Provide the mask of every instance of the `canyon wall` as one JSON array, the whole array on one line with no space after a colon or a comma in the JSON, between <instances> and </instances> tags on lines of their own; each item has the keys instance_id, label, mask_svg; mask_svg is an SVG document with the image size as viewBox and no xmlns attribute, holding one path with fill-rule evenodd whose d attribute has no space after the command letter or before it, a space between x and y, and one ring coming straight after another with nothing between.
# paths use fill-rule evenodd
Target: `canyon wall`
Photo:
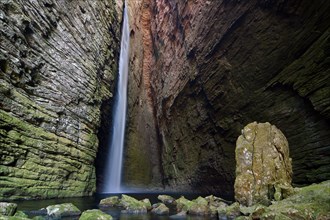
<instances>
[{"instance_id":1,"label":"canyon wall","mask_svg":"<svg viewBox=\"0 0 330 220\"><path fill-rule=\"evenodd\" d=\"M250 1L158 0L160 1L144 1L145 21L139 24L132 36L139 43L137 52L132 54L132 67L139 66L141 72L135 72L130 80L131 86L130 94L131 105L129 110L130 123L138 121L139 128L128 130L128 137L139 137L136 146L158 146L161 161L160 170L163 176L163 184L170 189L209 192L232 192L235 175L235 142L244 126L252 121L269 122L277 126L287 137L293 162L293 184L305 184L330 179L330 103L329 40L330 26L329 1L312 1L305 0L279 1L258 0ZM154 158L145 156L144 163L155 163ZM142 139L151 133L154 140L150 144L150 139ZM147 37L141 42L145 32L150 32L151 38ZM151 121L154 114L155 124Z\"/></svg>"},{"instance_id":2,"label":"canyon wall","mask_svg":"<svg viewBox=\"0 0 330 220\"><path fill-rule=\"evenodd\" d=\"M158 131L155 129L156 125L153 102L151 94L150 77L150 73L153 62L153 54L151 28L151 0L137 0L133 1L128 1L128 6L129 12L131 33L130 58L130 67L128 85L128 114L126 138L126 143L124 165L124 173L123 180L126 185L130 187L141 187L144 189L152 187L161 187L162 178L161 161L158 140Z\"/></svg>"},{"instance_id":3,"label":"canyon wall","mask_svg":"<svg viewBox=\"0 0 330 220\"><path fill-rule=\"evenodd\" d=\"M51 0L5 0L0 3L0 134L0 199L37 198L43 198L92 195L96 188L95 161L98 148L98 138L97 134L100 123L101 113L100 108L109 109L112 97L113 84L117 68L120 29L114 0L102 1L87 0L77 1L59 0L55 1ZM109 123L109 112L102 115L104 123Z\"/></svg>"}]
</instances>

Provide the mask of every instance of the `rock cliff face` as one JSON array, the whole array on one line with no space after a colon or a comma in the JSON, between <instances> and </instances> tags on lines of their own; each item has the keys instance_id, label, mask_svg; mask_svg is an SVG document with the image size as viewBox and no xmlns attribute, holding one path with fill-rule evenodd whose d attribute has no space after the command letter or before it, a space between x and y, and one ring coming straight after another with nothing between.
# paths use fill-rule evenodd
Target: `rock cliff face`
<instances>
[{"instance_id":1,"label":"rock cliff face","mask_svg":"<svg viewBox=\"0 0 330 220\"><path fill-rule=\"evenodd\" d=\"M293 184L304 184L330 179L330 123L330 81L329 62L330 28L329 1L270 1L266 0L244 1L225 0L221 1L188 0L184 1L174 0L140 1L139 7L147 17L147 22L138 24L132 35L132 41L142 38L142 33L150 32L151 38L144 38L143 43L138 46L141 52L132 54L132 67L139 66L140 71L130 76L131 92L130 126L134 128L137 121L140 128L127 131L129 137L139 137L137 146L159 145L161 159L160 169L163 173L164 185L177 189L199 189L205 192L228 190L232 192L235 172L235 141L245 125L253 121L263 122L268 121L278 127L288 139L293 165ZM156 117L154 124L151 115ZM151 164L154 158L149 158Z\"/></svg>"},{"instance_id":2,"label":"rock cliff face","mask_svg":"<svg viewBox=\"0 0 330 220\"><path fill-rule=\"evenodd\" d=\"M153 55L151 25L151 11L152 1L148 0L137 0L133 1L128 1L129 12L131 32L131 42L130 51L131 57L129 78L128 99L128 124L127 128L124 170L124 181L127 185L136 187L161 186L162 179L161 162L158 140L158 132L156 129L156 124L154 112L154 107L151 87L150 74L154 59Z\"/></svg>"},{"instance_id":3,"label":"rock cliff face","mask_svg":"<svg viewBox=\"0 0 330 220\"><path fill-rule=\"evenodd\" d=\"M0 2L0 140L0 199L61 197L66 196L82 196L89 195L94 192L96 179L94 166L98 145L97 131L100 124L101 106L105 107L111 102L113 82L117 69L118 50L120 29L114 1L100 1L86 0L82 1L50 0L35 1L31 0L5 0Z\"/></svg>"}]
</instances>

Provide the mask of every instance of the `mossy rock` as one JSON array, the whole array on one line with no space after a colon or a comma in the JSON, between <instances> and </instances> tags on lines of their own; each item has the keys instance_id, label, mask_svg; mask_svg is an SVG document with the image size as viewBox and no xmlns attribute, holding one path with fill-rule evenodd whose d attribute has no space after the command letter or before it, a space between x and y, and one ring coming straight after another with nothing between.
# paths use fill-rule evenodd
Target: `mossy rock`
<instances>
[{"instance_id":1,"label":"mossy rock","mask_svg":"<svg viewBox=\"0 0 330 220\"><path fill-rule=\"evenodd\" d=\"M208 202L205 198L199 196L199 197L192 201L192 203L188 210L188 214L193 215L197 215L204 216L211 215L211 211L209 207Z\"/></svg>"},{"instance_id":2,"label":"mossy rock","mask_svg":"<svg viewBox=\"0 0 330 220\"><path fill-rule=\"evenodd\" d=\"M28 215L26 214L22 211L18 211L13 215L16 217L28 218Z\"/></svg>"},{"instance_id":3,"label":"mossy rock","mask_svg":"<svg viewBox=\"0 0 330 220\"><path fill-rule=\"evenodd\" d=\"M147 210L151 210L152 208L152 206L150 200L147 198L144 199L140 201L143 203L144 203L144 204L147 209Z\"/></svg>"},{"instance_id":4,"label":"mossy rock","mask_svg":"<svg viewBox=\"0 0 330 220\"><path fill-rule=\"evenodd\" d=\"M65 203L61 204L53 205L47 207L46 209L47 211L47 215L53 218L59 218L73 216L77 216L81 214L81 211L75 206L71 203Z\"/></svg>"},{"instance_id":5,"label":"mossy rock","mask_svg":"<svg viewBox=\"0 0 330 220\"><path fill-rule=\"evenodd\" d=\"M146 213L147 213L147 206L150 205L145 203L147 202L141 201L140 201L132 197L123 194L121 200L120 199L120 204L126 209L121 211L125 213L135 214ZM151 203L150 206L151 208Z\"/></svg>"},{"instance_id":6,"label":"mossy rock","mask_svg":"<svg viewBox=\"0 0 330 220\"><path fill-rule=\"evenodd\" d=\"M31 219L23 217L15 216L0 216L0 220L31 220Z\"/></svg>"},{"instance_id":7,"label":"mossy rock","mask_svg":"<svg viewBox=\"0 0 330 220\"><path fill-rule=\"evenodd\" d=\"M172 196L166 195L159 195L157 198L165 204L175 204L175 200Z\"/></svg>"},{"instance_id":8,"label":"mossy rock","mask_svg":"<svg viewBox=\"0 0 330 220\"><path fill-rule=\"evenodd\" d=\"M101 206L115 206L119 205L119 201L120 203L118 196L112 196L101 200L99 204Z\"/></svg>"},{"instance_id":9,"label":"mossy rock","mask_svg":"<svg viewBox=\"0 0 330 220\"><path fill-rule=\"evenodd\" d=\"M45 217L41 216L36 216L31 219L35 220L45 220Z\"/></svg>"},{"instance_id":10,"label":"mossy rock","mask_svg":"<svg viewBox=\"0 0 330 220\"><path fill-rule=\"evenodd\" d=\"M319 184L315 184L305 187L297 189L295 194L283 200L277 202L273 202L273 204L267 208L265 210L262 214L261 212L259 217L262 219L270 219L275 218L280 219L330 219L330 181L326 181Z\"/></svg>"},{"instance_id":11,"label":"mossy rock","mask_svg":"<svg viewBox=\"0 0 330 220\"><path fill-rule=\"evenodd\" d=\"M237 201L229 206L225 207L219 207L218 210L219 219L225 218L224 219L228 218L230 219L234 219L240 216L241 215L240 206L240 205Z\"/></svg>"},{"instance_id":12,"label":"mossy rock","mask_svg":"<svg viewBox=\"0 0 330 220\"><path fill-rule=\"evenodd\" d=\"M13 203L0 202L0 215L9 216L13 216L17 208L17 204Z\"/></svg>"},{"instance_id":13,"label":"mossy rock","mask_svg":"<svg viewBox=\"0 0 330 220\"><path fill-rule=\"evenodd\" d=\"M151 212L157 215L168 215L169 213L169 208L164 204L162 203L157 206L158 207L153 208Z\"/></svg>"},{"instance_id":14,"label":"mossy rock","mask_svg":"<svg viewBox=\"0 0 330 220\"><path fill-rule=\"evenodd\" d=\"M92 209L94 210L88 210L83 212L79 219L80 220L111 220L113 219L112 216L105 213L100 210L96 209Z\"/></svg>"},{"instance_id":15,"label":"mossy rock","mask_svg":"<svg viewBox=\"0 0 330 220\"><path fill-rule=\"evenodd\" d=\"M182 195L179 199L175 200L176 204L177 204L176 207L178 212L184 211L188 211L191 206L193 203L193 202L187 199L183 196Z\"/></svg>"}]
</instances>

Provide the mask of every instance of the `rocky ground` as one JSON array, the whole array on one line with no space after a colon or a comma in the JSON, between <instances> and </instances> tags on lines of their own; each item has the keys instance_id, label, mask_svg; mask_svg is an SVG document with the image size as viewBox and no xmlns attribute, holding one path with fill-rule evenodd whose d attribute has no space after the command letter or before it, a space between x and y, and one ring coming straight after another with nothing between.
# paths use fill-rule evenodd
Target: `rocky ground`
<instances>
[{"instance_id":1,"label":"rocky ground","mask_svg":"<svg viewBox=\"0 0 330 220\"><path fill-rule=\"evenodd\" d=\"M170 196L162 195L158 196L159 202L152 205L148 199L138 200L127 195L122 195L120 199L118 196L106 198L100 201L99 209L81 211L72 204L68 203L49 206L39 211L42 215L33 217L34 220L55 219L67 218L84 220L87 219L113 219L107 212L107 208L112 207L118 207L123 213L138 217L145 213L149 212L153 213L143 219L152 219L152 216L163 216L162 219L183 219L194 216L199 216L199 219L218 219L222 220L227 219L248 220L253 219L270 220L274 219L289 220L306 220L311 219L323 220L330 219L330 180L322 183L294 189L294 193L287 198L279 201L274 201L268 206L258 204L248 207L242 205L237 202L232 203L211 195L205 198L199 197L193 200L189 200L183 197L176 199ZM0 219L7 220L27 220L31 218L22 211L13 203L0 203Z\"/></svg>"}]
</instances>

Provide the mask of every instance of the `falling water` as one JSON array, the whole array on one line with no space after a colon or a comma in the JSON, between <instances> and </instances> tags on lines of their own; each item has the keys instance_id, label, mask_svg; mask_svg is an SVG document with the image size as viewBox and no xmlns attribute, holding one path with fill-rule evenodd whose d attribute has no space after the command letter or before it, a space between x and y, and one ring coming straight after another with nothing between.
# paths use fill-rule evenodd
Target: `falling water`
<instances>
[{"instance_id":1,"label":"falling water","mask_svg":"<svg viewBox=\"0 0 330 220\"><path fill-rule=\"evenodd\" d=\"M127 94L128 63L129 61L129 28L127 10L125 3L124 9L123 24L120 55L119 66L119 78L117 86L116 96L114 105L112 135L110 146L110 155L106 163L105 175L105 180L102 192L105 193L117 193L121 192L121 184L122 166L123 154L124 142L125 126L126 116Z\"/></svg>"}]
</instances>

